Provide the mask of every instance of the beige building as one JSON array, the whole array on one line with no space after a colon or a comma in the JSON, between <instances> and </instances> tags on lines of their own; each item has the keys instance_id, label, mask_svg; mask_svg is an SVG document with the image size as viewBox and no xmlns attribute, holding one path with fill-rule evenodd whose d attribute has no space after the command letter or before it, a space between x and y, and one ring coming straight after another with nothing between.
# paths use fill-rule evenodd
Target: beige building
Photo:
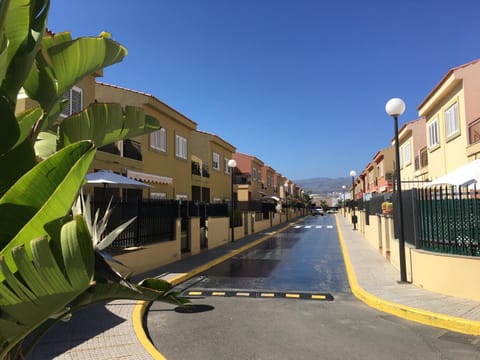
<instances>
[{"instance_id":1,"label":"beige building","mask_svg":"<svg viewBox=\"0 0 480 360\"><path fill-rule=\"evenodd\" d=\"M232 155L235 151L235 147L224 140L217 135L197 130L192 132L192 173L191 177L192 181L192 200L216 203L230 201L231 195L231 170L228 166L228 162L232 157Z\"/></svg>"},{"instance_id":2,"label":"beige building","mask_svg":"<svg viewBox=\"0 0 480 360\"><path fill-rule=\"evenodd\" d=\"M399 143L400 167L402 182L404 182L406 187L402 184L402 188L406 188L413 186L419 186L423 181L428 180L428 153L426 137L426 122L424 117L405 123L399 131ZM392 140L392 147L395 147L395 137Z\"/></svg>"},{"instance_id":3,"label":"beige building","mask_svg":"<svg viewBox=\"0 0 480 360\"><path fill-rule=\"evenodd\" d=\"M261 170L262 172L262 191L264 194L264 196L278 196L275 190L276 190L274 185L275 181L275 175L276 173L274 169L267 165L264 165Z\"/></svg>"},{"instance_id":4,"label":"beige building","mask_svg":"<svg viewBox=\"0 0 480 360\"><path fill-rule=\"evenodd\" d=\"M262 188L262 168L264 165L263 161L253 156L237 152L236 152L231 156L237 163L235 178L235 186L238 196L238 201L246 201L257 200L264 196L264 192Z\"/></svg>"},{"instance_id":5,"label":"beige building","mask_svg":"<svg viewBox=\"0 0 480 360\"><path fill-rule=\"evenodd\" d=\"M112 85L101 83L95 85L96 99L101 102L114 102L119 103L124 107L128 105L143 108L146 114L158 119L162 128L156 132L123 142L98 152L93 164L93 170L102 169L113 170L131 178L145 182L153 187L148 190L149 197L159 199L183 199L192 200L191 168L191 152L192 132L196 130L196 123L159 100L152 95ZM130 149L137 149L127 154L125 152L125 145Z\"/></svg>"},{"instance_id":6,"label":"beige building","mask_svg":"<svg viewBox=\"0 0 480 360\"><path fill-rule=\"evenodd\" d=\"M428 177L433 180L445 174L450 172L472 160L479 158L480 152L480 60L476 60L449 70L446 74L421 103L418 107L419 115L425 117L426 124L428 159Z\"/></svg>"}]
</instances>

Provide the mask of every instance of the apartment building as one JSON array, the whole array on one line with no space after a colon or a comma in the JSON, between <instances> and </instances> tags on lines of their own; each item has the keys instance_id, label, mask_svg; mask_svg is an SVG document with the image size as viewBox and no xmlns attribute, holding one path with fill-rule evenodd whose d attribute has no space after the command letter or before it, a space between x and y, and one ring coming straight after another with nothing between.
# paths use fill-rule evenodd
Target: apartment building
<instances>
[{"instance_id":1,"label":"apartment building","mask_svg":"<svg viewBox=\"0 0 480 360\"><path fill-rule=\"evenodd\" d=\"M237 163L236 171L234 175L234 181L238 196L238 201L246 201L259 200L265 193L262 188L262 167L265 165L264 162L254 156L242 153L236 152L231 155L232 157Z\"/></svg>"},{"instance_id":2,"label":"apartment building","mask_svg":"<svg viewBox=\"0 0 480 360\"><path fill-rule=\"evenodd\" d=\"M99 150L92 166L92 170L105 169L114 171L126 176L149 184L151 188L143 191L148 193L148 197L156 199L179 199L188 200L192 199L191 168L191 142L192 134L196 129L196 123L150 94L103 83L95 83L95 98L101 102L112 102L119 103L123 106L135 106L144 109L145 113L160 121L161 129L153 133L121 142ZM132 193L139 190L128 190Z\"/></svg>"},{"instance_id":3,"label":"apartment building","mask_svg":"<svg viewBox=\"0 0 480 360\"><path fill-rule=\"evenodd\" d=\"M428 171L423 175L433 180L462 166L471 161L480 157L480 60L478 59L466 64L450 69L420 104L417 108L420 116L425 117L428 161Z\"/></svg>"},{"instance_id":4,"label":"apartment building","mask_svg":"<svg viewBox=\"0 0 480 360\"><path fill-rule=\"evenodd\" d=\"M420 186L423 182L428 180L428 153L426 131L426 119L422 117L404 124L399 131L399 145L400 167L402 182L402 188L407 188L415 186ZM392 140L392 148L395 148L395 137Z\"/></svg>"},{"instance_id":5,"label":"apartment building","mask_svg":"<svg viewBox=\"0 0 480 360\"><path fill-rule=\"evenodd\" d=\"M191 174L192 188L192 200L196 201L216 203L230 201L231 193L232 169L228 167L228 163L236 149L235 147L218 136L214 134L196 130L191 133L192 147L192 170Z\"/></svg>"},{"instance_id":6,"label":"apartment building","mask_svg":"<svg viewBox=\"0 0 480 360\"><path fill-rule=\"evenodd\" d=\"M374 195L391 192L393 188L394 156L394 150L392 146L378 151L371 160L354 181L355 189L354 199L358 200L363 198L368 200Z\"/></svg>"},{"instance_id":7,"label":"apartment building","mask_svg":"<svg viewBox=\"0 0 480 360\"><path fill-rule=\"evenodd\" d=\"M277 196L277 193L275 191L274 180L276 172L274 169L267 165L263 165L261 169L262 187L262 192L264 196Z\"/></svg>"}]
</instances>

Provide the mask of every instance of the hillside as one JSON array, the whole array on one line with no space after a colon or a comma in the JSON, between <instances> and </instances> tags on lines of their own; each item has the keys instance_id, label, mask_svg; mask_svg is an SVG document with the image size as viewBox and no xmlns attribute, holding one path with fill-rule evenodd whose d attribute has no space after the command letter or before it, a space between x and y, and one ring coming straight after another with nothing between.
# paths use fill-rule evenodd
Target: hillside
<instances>
[{"instance_id":1,"label":"hillside","mask_svg":"<svg viewBox=\"0 0 480 360\"><path fill-rule=\"evenodd\" d=\"M343 192L342 186L345 185L347 188L347 192L351 185L351 178L347 177L337 178L332 178L321 177L317 178L305 179L298 180L294 180L295 183L302 187L305 191L310 192L314 194L330 194L334 192L341 193Z\"/></svg>"}]
</instances>

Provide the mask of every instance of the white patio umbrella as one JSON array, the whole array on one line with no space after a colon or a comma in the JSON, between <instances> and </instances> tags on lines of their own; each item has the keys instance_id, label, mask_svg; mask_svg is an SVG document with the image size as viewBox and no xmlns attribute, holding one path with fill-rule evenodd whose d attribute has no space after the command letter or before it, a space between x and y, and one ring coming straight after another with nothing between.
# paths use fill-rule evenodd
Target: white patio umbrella
<instances>
[{"instance_id":1,"label":"white patio umbrella","mask_svg":"<svg viewBox=\"0 0 480 360\"><path fill-rule=\"evenodd\" d=\"M443 185L468 186L475 184L480 184L480 159L471 162L459 168L436 179L431 182L428 186Z\"/></svg>"},{"instance_id":2,"label":"white patio umbrella","mask_svg":"<svg viewBox=\"0 0 480 360\"><path fill-rule=\"evenodd\" d=\"M90 173L86 175L86 185L102 185L110 187L137 188L148 188L153 187L145 183L108 171L97 171L99 172Z\"/></svg>"}]
</instances>

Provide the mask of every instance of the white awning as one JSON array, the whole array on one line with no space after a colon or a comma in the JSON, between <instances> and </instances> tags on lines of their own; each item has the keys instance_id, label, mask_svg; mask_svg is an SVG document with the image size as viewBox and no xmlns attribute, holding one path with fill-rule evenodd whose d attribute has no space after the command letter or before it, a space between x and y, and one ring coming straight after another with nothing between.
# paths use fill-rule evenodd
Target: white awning
<instances>
[{"instance_id":1,"label":"white awning","mask_svg":"<svg viewBox=\"0 0 480 360\"><path fill-rule=\"evenodd\" d=\"M455 170L432 181L428 186L443 185L447 185L466 186L480 183L480 160L475 160Z\"/></svg>"},{"instance_id":2,"label":"white awning","mask_svg":"<svg viewBox=\"0 0 480 360\"><path fill-rule=\"evenodd\" d=\"M173 179L170 177L156 175L137 171L127 170L127 177L137 180L142 181L153 183L170 185L173 183Z\"/></svg>"}]
</instances>

